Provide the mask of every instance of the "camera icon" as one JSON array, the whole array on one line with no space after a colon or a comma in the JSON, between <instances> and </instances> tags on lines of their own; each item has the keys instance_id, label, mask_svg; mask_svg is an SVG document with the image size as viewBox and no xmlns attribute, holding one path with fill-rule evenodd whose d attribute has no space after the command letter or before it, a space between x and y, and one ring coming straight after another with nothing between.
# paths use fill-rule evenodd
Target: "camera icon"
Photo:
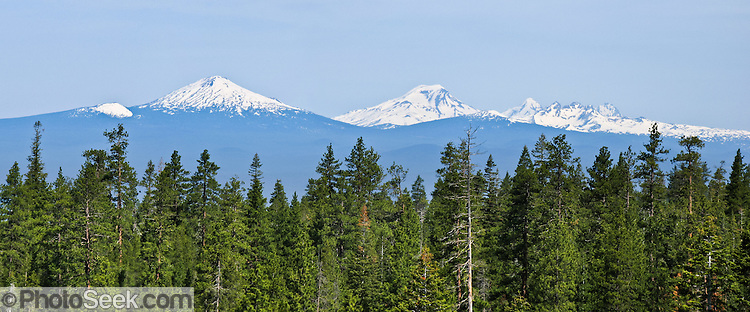
<instances>
[{"instance_id":1,"label":"camera icon","mask_svg":"<svg viewBox=\"0 0 750 312\"><path fill-rule=\"evenodd\" d=\"M15 305L17 301L16 295L12 293L7 293L3 294L0 300L0 301L4 306L9 308Z\"/></svg>"}]
</instances>

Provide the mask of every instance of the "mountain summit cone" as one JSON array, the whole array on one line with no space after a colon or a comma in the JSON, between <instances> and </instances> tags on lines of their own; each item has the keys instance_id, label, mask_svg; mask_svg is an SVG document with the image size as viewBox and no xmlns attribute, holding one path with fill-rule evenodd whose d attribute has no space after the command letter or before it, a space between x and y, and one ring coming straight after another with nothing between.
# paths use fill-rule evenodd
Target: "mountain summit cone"
<instances>
[{"instance_id":1,"label":"mountain summit cone","mask_svg":"<svg viewBox=\"0 0 750 312\"><path fill-rule=\"evenodd\" d=\"M141 108L149 108L171 114L179 112L194 112L207 110L211 112L225 112L231 114L243 115L243 111L260 110L282 115L286 111L301 111L301 109L285 104L276 99L267 97L253 92L244 88L221 76L212 76L190 84L150 103L138 107Z\"/></svg>"},{"instance_id":2,"label":"mountain summit cone","mask_svg":"<svg viewBox=\"0 0 750 312\"><path fill-rule=\"evenodd\" d=\"M375 126L383 128L389 128L454 117L478 113L480 111L463 103L454 97L441 85L420 85L400 97L386 101L376 106L364 109L356 110L333 118L336 120L360 126L370 127Z\"/></svg>"}]
</instances>

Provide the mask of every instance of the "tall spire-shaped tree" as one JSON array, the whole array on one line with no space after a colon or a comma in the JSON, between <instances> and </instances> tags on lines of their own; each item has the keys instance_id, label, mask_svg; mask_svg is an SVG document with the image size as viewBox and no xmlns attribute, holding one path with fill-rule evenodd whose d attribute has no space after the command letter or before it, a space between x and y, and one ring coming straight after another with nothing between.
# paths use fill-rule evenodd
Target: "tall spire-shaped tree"
<instances>
[{"instance_id":1,"label":"tall spire-shaped tree","mask_svg":"<svg viewBox=\"0 0 750 312\"><path fill-rule=\"evenodd\" d=\"M188 171L183 168L181 157L177 151L173 151L169 162L165 164L156 176L153 188L153 210L156 217L164 221L163 235L167 235L168 244L160 246L168 257L163 268L169 270L171 265L172 272L163 272L172 275L172 282L165 281L157 283L160 284L188 287L194 286L195 276L195 269L197 258L197 242L193 221L193 217L188 210L188 202L187 197L189 184Z\"/></svg>"},{"instance_id":2,"label":"tall spire-shaped tree","mask_svg":"<svg viewBox=\"0 0 750 312\"><path fill-rule=\"evenodd\" d=\"M113 216L117 235L116 247L117 251L117 258L116 262L120 271L120 285L134 284L133 280L138 271L137 264L130 261L138 258L139 237L133 233L134 216L137 198L137 179L135 171L127 161L127 149L129 145L128 134L120 123L117 128L103 132L111 145L109 153L108 165L110 185L110 196L114 204Z\"/></svg>"},{"instance_id":3,"label":"tall spire-shaped tree","mask_svg":"<svg viewBox=\"0 0 750 312\"><path fill-rule=\"evenodd\" d=\"M18 163L14 162L7 175L5 183L0 189L0 254L2 261L0 261L0 282L6 285L14 284L18 286L26 285L26 277L31 268L31 264L28 257L30 253L29 248L31 247L21 238L24 234L24 228L22 223L29 217L27 211L23 210L21 199L22 186L23 182Z\"/></svg>"},{"instance_id":4,"label":"tall spire-shaped tree","mask_svg":"<svg viewBox=\"0 0 750 312\"><path fill-rule=\"evenodd\" d=\"M75 209L73 228L77 230L75 236L70 245L71 253L79 262L71 272L72 276L71 285L77 286L98 287L117 285L119 271L110 269L118 264L112 260L118 258L112 254L117 240L117 233L114 225L109 215L113 208L108 191L107 153L103 150L89 150L82 153L86 159L74 183L73 194Z\"/></svg>"},{"instance_id":5,"label":"tall spire-shaped tree","mask_svg":"<svg viewBox=\"0 0 750 312\"><path fill-rule=\"evenodd\" d=\"M748 175L748 167L743 161L743 157L739 148L732 164L729 178L729 182L726 187L727 214L731 217L736 219L741 230L747 228L744 216L748 207L750 207L750 178Z\"/></svg>"},{"instance_id":6,"label":"tall spire-shaped tree","mask_svg":"<svg viewBox=\"0 0 750 312\"><path fill-rule=\"evenodd\" d=\"M663 148L661 134L658 130L658 126L654 122L649 134L649 142L644 144L645 150L638 155L639 163L636 168L636 177L642 180L641 186L644 205L647 211L648 216L654 216L657 203L663 200L663 196L665 191L664 180L664 173L659 169L659 164L666 159L661 155L668 154L670 150Z\"/></svg>"},{"instance_id":7,"label":"tall spire-shaped tree","mask_svg":"<svg viewBox=\"0 0 750 312\"><path fill-rule=\"evenodd\" d=\"M22 213L26 216L22 222L25 229L22 239L28 246L30 254L26 257L31 263L30 271L25 272L28 285L41 285L49 279L48 262L51 261L46 244L51 239L48 225L51 221L51 192L41 155L41 140L43 131L41 122L37 121L34 125L34 136L31 147L31 153L27 158L28 164L22 189L22 196L23 206L19 209L27 211Z\"/></svg>"},{"instance_id":8,"label":"tall spire-shaped tree","mask_svg":"<svg viewBox=\"0 0 750 312\"><path fill-rule=\"evenodd\" d=\"M579 200L582 178L580 160L573 156L573 149L566 140L566 136L562 134L553 138L551 142L541 136L532 155L536 156L537 177L541 182L539 206L534 210L534 222L532 226L538 228L541 234L532 254L531 262L533 263L529 278L530 293L530 302L543 309L553 308L561 310L571 310L576 308L577 282L581 276L582 259L578 246L578 236Z\"/></svg>"}]
</instances>

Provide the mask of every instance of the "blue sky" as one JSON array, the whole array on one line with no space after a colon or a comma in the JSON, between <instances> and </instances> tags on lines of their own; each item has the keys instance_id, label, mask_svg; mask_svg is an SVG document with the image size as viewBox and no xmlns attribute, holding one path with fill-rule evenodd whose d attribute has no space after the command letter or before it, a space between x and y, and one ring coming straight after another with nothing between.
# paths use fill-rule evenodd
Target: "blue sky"
<instances>
[{"instance_id":1,"label":"blue sky","mask_svg":"<svg viewBox=\"0 0 750 312\"><path fill-rule=\"evenodd\" d=\"M443 84L455 97L479 109L504 110L522 103L529 96L542 104L580 102L588 106L610 102L628 117L642 116L661 121L750 130L750 1L737 1L395 1L4 1L0 2L0 119L64 110L114 101L130 106L146 103L205 76L222 75L253 91L329 117L398 97L418 84Z\"/></svg>"}]
</instances>

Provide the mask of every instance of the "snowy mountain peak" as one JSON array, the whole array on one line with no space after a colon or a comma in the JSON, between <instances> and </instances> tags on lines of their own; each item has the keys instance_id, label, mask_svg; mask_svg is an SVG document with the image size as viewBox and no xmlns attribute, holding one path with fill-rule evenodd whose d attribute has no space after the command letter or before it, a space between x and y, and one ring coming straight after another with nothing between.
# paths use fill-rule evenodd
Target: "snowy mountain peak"
<instances>
[{"instance_id":1,"label":"snowy mountain peak","mask_svg":"<svg viewBox=\"0 0 750 312\"><path fill-rule=\"evenodd\" d=\"M138 108L149 108L171 114L181 111L186 112L194 112L206 110L210 112L223 112L240 115L249 110L260 110L282 115L286 111L301 111L301 109L287 105L275 99L258 94L241 87L228 79L220 76L212 76L198 81L181 88L153 102L141 106Z\"/></svg>"},{"instance_id":2,"label":"snowy mountain peak","mask_svg":"<svg viewBox=\"0 0 750 312\"><path fill-rule=\"evenodd\" d=\"M133 113L127 108L119 103L104 103L104 104L76 109L73 113L74 116L86 116L91 115L102 114L117 118L128 118L133 116Z\"/></svg>"},{"instance_id":3,"label":"snowy mountain peak","mask_svg":"<svg viewBox=\"0 0 750 312\"><path fill-rule=\"evenodd\" d=\"M336 120L360 126L370 127L375 126L387 128L405 125L410 125L423 122L478 113L480 111L463 103L454 97L441 85L421 85L414 88L402 96L382 103L373 107L353 111L333 118Z\"/></svg>"},{"instance_id":4,"label":"snowy mountain peak","mask_svg":"<svg viewBox=\"0 0 750 312\"><path fill-rule=\"evenodd\" d=\"M607 103L605 103L596 108L598 109L597 110L601 115L611 117L622 117L622 116L617 108L611 104Z\"/></svg>"},{"instance_id":5,"label":"snowy mountain peak","mask_svg":"<svg viewBox=\"0 0 750 312\"><path fill-rule=\"evenodd\" d=\"M505 111L499 115L506 117L514 121L523 122L527 123L532 122L535 115L542 110L542 106L532 98L527 98L521 106L515 107Z\"/></svg>"},{"instance_id":6,"label":"snowy mountain peak","mask_svg":"<svg viewBox=\"0 0 750 312\"><path fill-rule=\"evenodd\" d=\"M629 118L622 116L616 107L608 103L594 107L575 102L564 106L556 101L544 109L532 100L528 99L520 106L512 108L501 114L512 122L528 123L580 132L602 132L647 135L653 123L657 123L659 130L663 135L672 137L691 136L697 136L706 140L723 140L739 138L750 138L750 131L719 129L715 129L706 127L674 124L659 122L642 118Z\"/></svg>"}]
</instances>

